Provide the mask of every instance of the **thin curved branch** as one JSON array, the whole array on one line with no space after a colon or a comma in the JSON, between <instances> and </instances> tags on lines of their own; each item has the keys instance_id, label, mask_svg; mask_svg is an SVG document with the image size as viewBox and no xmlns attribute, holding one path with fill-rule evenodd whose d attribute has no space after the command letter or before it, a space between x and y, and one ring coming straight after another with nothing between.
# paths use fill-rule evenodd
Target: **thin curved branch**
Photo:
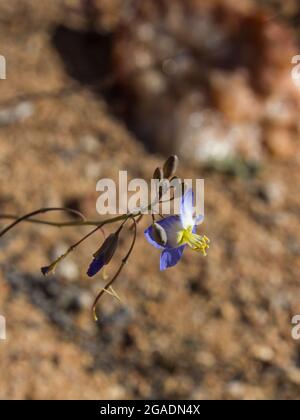
<instances>
[{"instance_id":1,"label":"thin curved branch","mask_svg":"<svg viewBox=\"0 0 300 420\"><path fill-rule=\"evenodd\" d=\"M123 259L118 269L115 274L112 278L104 287L98 294L95 299L92 308L93 316L95 321L97 321L98 317L96 312L96 308L97 304L102 296L112 285L116 280L117 279L128 260L131 254L134 247L136 241L137 231L137 223L133 215L129 215L128 218L130 218L133 220L134 226L133 241L132 239L131 245L127 253Z\"/></svg>"},{"instance_id":2,"label":"thin curved branch","mask_svg":"<svg viewBox=\"0 0 300 420\"><path fill-rule=\"evenodd\" d=\"M58 222L46 221L38 219L32 219L31 217L23 219L28 215L22 217L22 221L31 223L40 224L56 227L62 227L85 226L99 226L105 224L114 223L123 220L128 217L127 213L122 215L118 216L108 219L102 220L92 220L76 221L62 222ZM0 220L3 219L19 220L20 218L17 216L5 214L0 214ZM0 232L1 237L2 232ZM17 223L13 224L16 225Z\"/></svg>"},{"instance_id":3,"label":"thin curved branch","mask_svg":"<svg viewBox=\"0 0 300 420\"><path fill-rule=\"evenodd\" d=\"M82 219L81 223L84 223L86 219L85 218L79 211L72 209L61 207L52 207L48 208L44 208L36 210L16 219L16 220L9 225L0 232L0 237L1 237L15 226L23 221L27 220L34 216L38 214L41 214L53 211L63 211L68 212L74 214L78 216Z\"/></svg>"},{"instance_id":4,"label":"thin curved branch","mask_svg":"<svg viewBox=\"0 0 300 420\"><path fill-rule=\"evenodd\" d=\"M97 228L95 228L89 232L78 241L70 246L64 253L55 260L48 266L45 266L41 268L42 274L46 275L54 271L57 265L65 258L78 246L87 239L94 234L97 230L101 230L105 238L105 234L103 230L103 226L106 224L114 222L121 220L123 220L120 226L117 231L118 232L121 230L128 219L130 216L136 224L136 222L133 215L123 215L115 218L104 220L106 221L98 222L96 227ZM85 224L83 222L81 225Z\"/></svg>"}]
</instances>

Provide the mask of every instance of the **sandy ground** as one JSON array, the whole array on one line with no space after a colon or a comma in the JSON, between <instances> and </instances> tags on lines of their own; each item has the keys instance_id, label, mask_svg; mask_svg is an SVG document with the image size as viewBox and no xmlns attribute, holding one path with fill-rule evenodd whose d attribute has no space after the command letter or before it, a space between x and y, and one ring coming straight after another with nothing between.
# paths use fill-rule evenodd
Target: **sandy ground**
<instances>
[{"instance_id":1,"label":"sandy ground","mask_svg":"<svg viewBox=\"0 0 300 420\"><path fill-rule=\"evenodd\" d=\"M139 236L130 262L119 279L116 288L123 300L122 304L106 296L99 307L101 323L93 323L90 308L95 293L103 284L102 278L88 279L85 273L93 252L100 246L101 235L94 236L62 264L55 276L43 278L38 270L86 232L86 228L61 229L28 225L19 226L0 241L0 313L7 319L7 341L0 341L0 399L80 398L84 399L147 398L298 399L300 387L300 342L291 338L291 316L300 314L299 291L300 265L299 191L300 179L299 166L291 161L281 162L270 159L255 177L245 179L227 175L182 163L179 170L181 177L205 177L205 221L203 229L212 242L207 258L186 251L182 262L175 268L160 274L158 252L145 242L142 232L150 221L144 220L139 227ZM104 97L83 86L58 96L52 94L73 84L53 42L59 24L69 21L59 1L44 2L16 0L0 4L1 43L0 51L8 60L7 80L1 80L0 143L0 212L20 214L45 206L75 206L91 218L97 218L95 182L102 177L117 178L119 169L127 169L130 177L151 177L153 169L165 158L148 153L143 146L127 129L123 121L115 117ZM112 273L126 247L130 232L123 236L120 252L108 269ZM39 97L25 97L29 93L37 93ZM7 115L17 115L13 121L7 119Z\"/></svg>"}]
</instances>

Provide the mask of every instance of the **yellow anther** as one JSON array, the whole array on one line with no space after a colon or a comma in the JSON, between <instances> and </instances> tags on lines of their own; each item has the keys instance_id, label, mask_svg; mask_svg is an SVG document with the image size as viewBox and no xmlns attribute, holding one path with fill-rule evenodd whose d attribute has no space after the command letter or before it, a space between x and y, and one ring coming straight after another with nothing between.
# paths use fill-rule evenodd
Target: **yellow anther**
<instances>
[{"instance_id":1,"label":"yellow anther","mask_svg":"<svg viewBox=\"0 0 300 420\"><path fill-rule=\"evenodd\" d=\"M189 227L179 231L177 235L177 242L179 246L186 244L190 246L193 250L198 251L199 251L205 256L207 255L206 251L209 247L209 239L204 234L203 236L196 234L192 232L193 227Z\"/></svg>"}]
</instances>

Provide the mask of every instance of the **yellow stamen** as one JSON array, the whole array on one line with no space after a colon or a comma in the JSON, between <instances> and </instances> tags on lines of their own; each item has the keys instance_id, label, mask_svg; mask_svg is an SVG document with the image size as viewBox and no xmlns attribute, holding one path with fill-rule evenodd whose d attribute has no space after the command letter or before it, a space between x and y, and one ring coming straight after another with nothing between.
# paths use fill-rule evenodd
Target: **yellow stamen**
<instances>
[{"instance_id":1,"label":"yellow stamen","mask_svg":"<svg viewBox=\"0 0 300 420\"><path fill-rule=\"evenodd\" d=\"M203 236L193 233L192 230L193 229L190 225L190 227L180 230L177 235L177 241L178 245L182 245L187 244L195 251L199 251L205 256L207 255L206 251L209 247L209 244L210 240L204 234Z\"/></svg>"}]
</instances>

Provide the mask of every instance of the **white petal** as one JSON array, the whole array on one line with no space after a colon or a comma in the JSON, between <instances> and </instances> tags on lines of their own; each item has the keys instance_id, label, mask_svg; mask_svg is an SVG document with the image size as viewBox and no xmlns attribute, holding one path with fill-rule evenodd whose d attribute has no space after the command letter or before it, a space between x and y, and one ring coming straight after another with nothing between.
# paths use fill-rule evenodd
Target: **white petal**
<instances>
[{"instance_id":1,"label":"white petal","mask_svg":"<svg viewBox=\"0 0 300 420\"><path fill-rule=\"evenodd\" d=\"M189 189L186 193L182 198L181 206L180 211L180 219L182 224L184 228L188 228L189 227L194 226L195 222L193 215L193 211L194 195L192 189Z\"/></svg>"}]
</instances>

